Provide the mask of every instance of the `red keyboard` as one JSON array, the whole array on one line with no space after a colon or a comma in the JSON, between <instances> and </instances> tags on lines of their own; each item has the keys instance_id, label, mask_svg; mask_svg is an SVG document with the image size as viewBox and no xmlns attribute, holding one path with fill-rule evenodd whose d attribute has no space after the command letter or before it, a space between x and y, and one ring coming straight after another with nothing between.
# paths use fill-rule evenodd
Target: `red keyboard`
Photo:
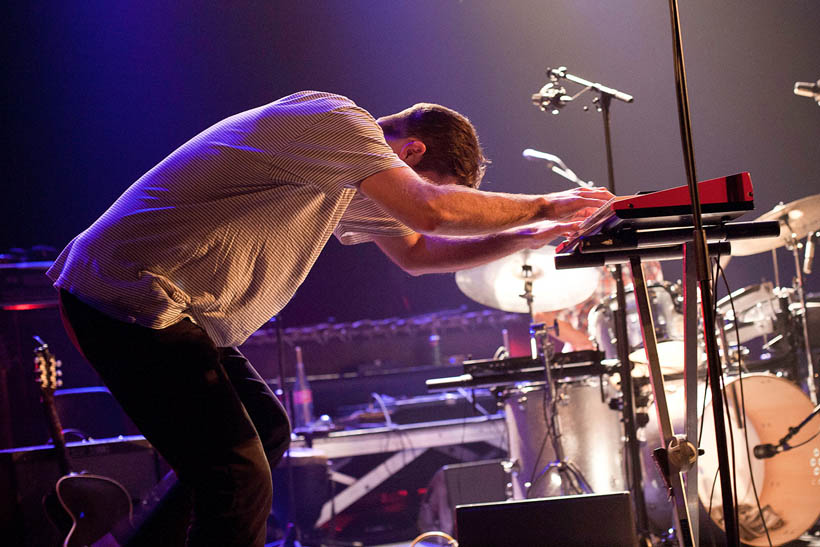
<instances>
[{"instance_id":1,"label":"red keyboard","mask_svg":"<svg viewBox=\"0 0 820 547\"><path fill-rule=\"evenodd\" d=\"M556 253L568 253L576 251L584 240L594 235L612 233L626 229L666 228L692 226L692 209L688 185L653 192L614 198L585 220L576 236L557 246ZM754 209L752 181L748 172L703 181L698 183L703 222L704 226L719 224L735 219L745 212Z\"/></svg>"}]
</instances>

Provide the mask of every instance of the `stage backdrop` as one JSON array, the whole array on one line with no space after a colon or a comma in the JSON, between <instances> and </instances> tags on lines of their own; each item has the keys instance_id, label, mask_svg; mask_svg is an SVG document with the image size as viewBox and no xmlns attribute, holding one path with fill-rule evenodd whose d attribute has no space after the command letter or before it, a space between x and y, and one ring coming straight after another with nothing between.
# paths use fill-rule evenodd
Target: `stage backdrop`
<instances>
[{"instance_id":1,"label":"stage backdrop","mask_svg":"<svg viewBox=\"0 0 820 547\"><path fill-rule=\"evenodd\" d=\"M420 101L440 102L468 115L478 128L492 164L483 187L488 190L536 193L566 189L570 184L520 155L529 146L560 156L580 177L606 184L602 121L587 95L555 117L532 106L530 96L546 82L545 67L565 65L573 73L635 95L634 104L613 103L612 115L616 182L619 194L685 184L674 85L670 22L667 3L646 1L438 0L387 2L359 0L306 2L90 2L12 3L6 12L4 145L1 250L44 244L60 248L96 218L133 181L194 134L226 116L305 88L345 93L378 117ZM756 217L782 201L788 202L820 191L820 108L812 100L792 94L793 82L820 79L818 28L820 24L820 3L812 0L761 2L692 0L682 3L682 20L698 177L704 179L742 171L751 172L756 191ZM451 275L410 277L391 265L372 244L347 249L332 240L305 284L283 314L287 325L408 315L473 304L459 292ZM734 258L726 271L734 288L773 278L770 254ZM790 255L780 251L782 284L789 283L794 270ZM678 278L678 264L668 264L667 277ZM816 274L807 281L811 290L820 288Z\"/></svg>"}]
</instances>

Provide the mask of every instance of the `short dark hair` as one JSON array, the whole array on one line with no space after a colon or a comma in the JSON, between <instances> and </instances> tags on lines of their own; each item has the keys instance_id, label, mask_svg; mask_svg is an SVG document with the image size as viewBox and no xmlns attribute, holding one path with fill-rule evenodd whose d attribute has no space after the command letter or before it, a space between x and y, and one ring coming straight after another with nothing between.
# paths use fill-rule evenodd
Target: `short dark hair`
<instances>
[{"instance_id":1,"label":"short dark hair","mask_svg":"<svg viewBox=\"0 0 820 547\"><path fill-rule=\"evenodd\" d=\"M464 185L478 189L489 161L484 155L475 129L469 119L456 111L437 104L427 103L419 103L398 113L378 119L387 138L399 138L412 137L417 138L425 144L426 150L420 161L413 167L417 172L431 171L441 175L449 175L457 177Z\"/></svg>"}]
</instances>

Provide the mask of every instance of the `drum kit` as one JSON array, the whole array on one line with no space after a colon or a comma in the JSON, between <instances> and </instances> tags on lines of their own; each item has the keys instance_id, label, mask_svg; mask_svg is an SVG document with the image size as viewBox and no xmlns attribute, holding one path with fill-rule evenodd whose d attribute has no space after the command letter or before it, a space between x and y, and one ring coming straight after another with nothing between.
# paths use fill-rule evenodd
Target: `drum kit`
<instances>
[{"instance_id":1,"label":"drum kit","mask_svg":"<svg viewBox=\"0 0 820 547\"><path fill-rule=\"evenodd\" d=\"M810 274L814 238L820 227L820 194L779 205L758 219L779 221L782 230L777 237L733 241L731 254L743 256L772 251L776 280L746 287L717 301L718 334L723 360L723 389L742 542L751 545L780 545L792 541L815 525L820 515L820 431L811 338L815 309L803 290L803 273ZM617 307L615 295L595 296L596 290L610 273L601 268L556 270L553 247L547 246L537 250L523 251L488 264L456 273L459 290L478 303L505 311L531 314L533 359L537 355L546 371L542 381L521 381L497 387L509 430L512 492L515 499L586 493L606 493L632 489L624 441L629 435L618 411L624 398L615 374L618 354L613 315ZM626 313L629 355L633 363L634 399L639 416L634 434L641 444L642 493L646 506L646 523L652 538L662 538L675 523L665 484L649 456L660 441L652 394L639 378L646 370L635 297L627 287ZM685 407L683 400L684 326L681 289L676 284L658 281L648 287L669 409L675 431L682 432ZM595 375L566 374L564 368L555 366L553 338L562 339L560 329L536 321L572 310L584 310L587 336L613 374ZM698 480L701 538L708 531L720 533L720 483L716 480L718 463L714 455L715 430L705 387L700 386ZM794 255L796 273L792 287L781 287L775 252L783 246ZM803 265L798 258L799 249L805 249ZM705 368L705 358L701 356L698 367ZM763 357L752 361L755 350Z\"/></svg>"}]
</instances>

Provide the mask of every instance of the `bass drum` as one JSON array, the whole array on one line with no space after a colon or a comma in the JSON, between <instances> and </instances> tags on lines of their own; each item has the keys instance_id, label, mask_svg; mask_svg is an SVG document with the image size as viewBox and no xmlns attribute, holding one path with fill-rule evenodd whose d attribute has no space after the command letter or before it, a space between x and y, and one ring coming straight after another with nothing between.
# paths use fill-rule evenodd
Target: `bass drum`
<instances>
[{"instance_id":1,"label":"bass drum","mask_svg":"<svg viewBox=\"0 0 820 547\"><path fill-rule=\"evenodd\" d=\"M599 377L582 377L557 383L557 410L562 432L562 445L566 460L575 466L595 493L619 492L626 489L624 466L623 434L619 411L612 410L607 402L616 394L610 382L604 381L602 386ZM557 496L570 491L569 485L561 483L561 479L555 471L544 472L556 459L552 444L547 435L549 414L545 409L545 394L544 383L518 385L503 392L505 417L510 439L510 459L515 463L512 482L514 499Z\"/></svg>"},{"instance_id":2,"label":"bass drum","mask_svg":"<svg viewBox=\"0 0 820 547\"><path fill-rule=\"evenodd\" d=\"M820 518L820 436L798 447L820 429L820 416L815 416L789 443L796 448L767 459L758 459L751 453L754 446L768 443L775 444L788 432L788 428L797 425L811 413L813 405L806 395L788 380L767 374L753 374L742 377L743 398L740 378L734 378L726 383L727 413L727 433L730 450L730 464L735 466L740 532L741 541L747 545L764 546L769 544L756 502L752 479L756 487L765 521L773 545L781 545L797 539ZM710 538L723 537L722 501L718 470L711 396L707 392L708 402L705 406L701 447L706 453L698 459L698 492L701 509L701 544L710 544ZM661 444L655 407L651 406L641 454L644 473L644 490L649 520L656 533L662 533L675 525L672 502L668 501L662 478L651 457L651 452ZM685 399L682 381L666 381L666 388L669 411L675 433L683 433L684 425ZM745 433L748 437L748 456L743 423L738 419L745 398ZM698 394L698 408L703 406L703 386Z\"/></svg>"}]
</instances>

